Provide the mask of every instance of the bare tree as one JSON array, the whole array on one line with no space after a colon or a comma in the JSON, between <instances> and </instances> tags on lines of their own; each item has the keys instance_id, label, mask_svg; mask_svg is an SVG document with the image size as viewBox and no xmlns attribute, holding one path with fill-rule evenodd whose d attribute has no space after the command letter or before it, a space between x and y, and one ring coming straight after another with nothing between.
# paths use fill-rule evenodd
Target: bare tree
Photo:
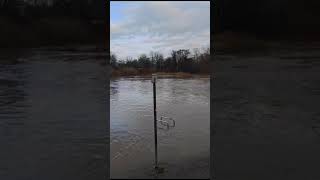
<instances>
[{"instance_id":1,"label":"bare tree","mask_svg":"<svg viewBox=\"0 0 320 180\"><path fill-rule=\"evenodd\" d=\"M198 61L199 60L200 52L199 48L194 48L193 51L193 57L195 61Z\"/></svg>"},{"instance_id":2,"label":"bare tree","mask_svg":"<svg viewBox=\"0 0 320 180\"><path fill-rule=\"evenodd\" d=\"M110 64L112 67L116 67L117 65L117 58L115 54L113 53L111 53L110 56Z\"/></svg>"}]
</instances>

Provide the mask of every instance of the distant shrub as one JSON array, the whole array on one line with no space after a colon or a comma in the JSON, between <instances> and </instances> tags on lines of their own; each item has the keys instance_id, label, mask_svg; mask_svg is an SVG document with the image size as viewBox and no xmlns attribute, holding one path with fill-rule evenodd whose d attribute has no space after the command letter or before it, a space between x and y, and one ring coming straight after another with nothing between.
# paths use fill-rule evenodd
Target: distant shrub
<instances>
[{"instance_id":1,"label":"distant shrub","mask_svg":"<svg viewBox=\"0 0 320 180\"><path fill-rule=\"evenodd\" d=\"M139 71L137 69L129 67L123 67L125 68L117 69L118 70L114 69L112 70L112 74L110 75L115 76L134 76L139 74Z\"/></svg>"}]
</instances>

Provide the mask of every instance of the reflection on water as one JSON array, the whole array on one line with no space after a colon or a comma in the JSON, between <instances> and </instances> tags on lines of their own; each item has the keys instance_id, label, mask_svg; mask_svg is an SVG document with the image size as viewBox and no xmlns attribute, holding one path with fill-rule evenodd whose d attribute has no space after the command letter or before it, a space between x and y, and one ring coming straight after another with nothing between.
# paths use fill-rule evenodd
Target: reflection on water
<instances>
[{"instance_id":1,"label":"reflection on water","mask_svg":"<svg viewBox=\"0 0 320 180\"><path fill-rule=\"evenodd\" d=\"M0 162L0 179L100 179L105 176L106 170L106 133L104 121L106 115L105 86L105 58L102 53L95 52L92 48L82 48L70 50L64 48L30 49L24 51L14 50L16 51L1 50L0 61L0 141L1 145Z\"/></svg>"},{"instance_id":2,"label":"reflection on water","mask_svg":"<svg viewBox=\"0 0 320 180\"><path fill-rule=\"evenodd\" d=\"M162 115L173 117L176 121L176 127L168 131L158 130L158 139L159 143L158 147L159 161L160 165L165 168L165 173L160 176L163 178L209 178L209 137L210 132L209 123L210 116L209 109L209 105L210 87L209 78L193 78L187 79L161 78L157 80L157 102L158 118ZM152 168L154 161L153 117L153 103L152 84L149 78L121 78L112 80L110 84L110 96L111 150L110 154L111 162L111 178L145 178L152 177Z\"/></svg>"}]
</instances>

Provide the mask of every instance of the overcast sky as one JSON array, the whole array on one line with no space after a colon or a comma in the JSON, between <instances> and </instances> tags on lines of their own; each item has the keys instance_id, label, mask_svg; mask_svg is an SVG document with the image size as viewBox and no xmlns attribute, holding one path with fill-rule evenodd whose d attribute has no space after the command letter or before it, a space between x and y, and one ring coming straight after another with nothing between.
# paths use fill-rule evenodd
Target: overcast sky
<instances>
[{"instance_id":1,"label":"overcast sky","mask_svg":"<svg viewBox=\"0 0 320 180\"><path fill-rule=\"evenodd\" d=\"M150 51L155 51L160 52L167 56L171 50L176 50L182 48L186 48L192 50L194 48L209 47L210 41L210 1L197 2L187 1L183 2L179 1L174 2L170 1L115 1L111 2L111 22L110 26L111 34L111 52L113 52L120 58L125 58L129 56L134 58L138 57L141 53L149 54Z\"/></svg>"}]
</instances>

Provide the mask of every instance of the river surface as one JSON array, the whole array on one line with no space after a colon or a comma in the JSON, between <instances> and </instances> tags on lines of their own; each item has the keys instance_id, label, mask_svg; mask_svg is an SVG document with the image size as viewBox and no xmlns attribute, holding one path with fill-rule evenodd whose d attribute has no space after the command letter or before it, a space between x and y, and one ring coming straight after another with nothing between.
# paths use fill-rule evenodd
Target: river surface
<instances>
[{"instance_id":1,"label":"river surface","mask_svg":"<svg viewBox=\"0 0 320 180\"><path fill-rule=\"evenodd\" d=\"M320 179L319 169L320 155L320 115L319 111L320 93L320 44L285 44L277 43L274 47L260 52L236 54L217 53L215 57L214 68L213 91L211 105L213 109L213 124L215 128L215 133L212 139L215 152L213 161L215 169L215 175L217 179L226 179L230 180L249 179L267 180L272 179Z\"/></svg>"},{"instance_id":2,"label":"river surface","mask_svg":"<svg viewBox=\"0 0 320 180\"><path fill-rule=\"evenodd\" d=\"M106 54L97 52L91 47L80 47L74 48L62 47L17 50L1 49L0 56L0 152L0 179L4 180L45 179L102 179L106 176L107 168L106 160L107 156L106 152L107 144L106 138L107 134L106 109L106 70L105 66Z\"/></svg>"},{"instance_id":3,"label":"river surface","mask_svg":"<svg viewBox=\"0 0 320 180\"><path fill-rule=\"evenodd\" d=\"M110 131L111 137L110 142L111 174L111 178L200 178L209 178L210 144L210 78L189 78L185 79L169 78L159 78L157 81L157 109L158 117L163 116L172 117L176 122L176 126L168 130L158 122L158 156L159 166L164 168L164 173L155 176L153 171L154 161L153 94L152 84L150 78L124 78L112 79L110 83Z\"/></svg>"}]
</instances>

